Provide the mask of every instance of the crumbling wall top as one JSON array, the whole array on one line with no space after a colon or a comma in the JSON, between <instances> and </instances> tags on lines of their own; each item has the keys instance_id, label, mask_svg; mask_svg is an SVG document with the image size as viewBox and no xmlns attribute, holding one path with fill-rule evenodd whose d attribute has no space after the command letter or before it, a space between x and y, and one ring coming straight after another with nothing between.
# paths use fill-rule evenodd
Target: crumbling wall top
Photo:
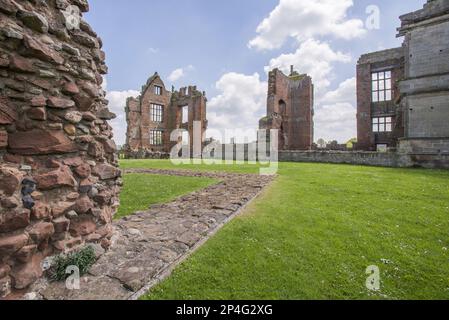
<instances>
[{"instance_id":1,"label":"crumbling wall top","mask_svg":"<svg viewBox=\"0 0 449 320\"><path fill-rule=\"evenodd\" d=\"M436 18L441 17L445 15L449 15L449 0L429 0L422 9L400 16L401 26L398 30L398 37L404 36L407 30L412 26L423 21Z\"/></svg>"},{"instance_id":2,"label":"crumbling wall top","mask_svg":"<svg viewBox=\"0 0 449 320\"><path fill-rule=\"evenodd\" d=\"M374 52L366 54L363 54L358 61L358 64L376 63L394 59L400 59L404 57L405 53L404 49L401 45L401 47L390 49Z\"/></svg>"}]
</instances>

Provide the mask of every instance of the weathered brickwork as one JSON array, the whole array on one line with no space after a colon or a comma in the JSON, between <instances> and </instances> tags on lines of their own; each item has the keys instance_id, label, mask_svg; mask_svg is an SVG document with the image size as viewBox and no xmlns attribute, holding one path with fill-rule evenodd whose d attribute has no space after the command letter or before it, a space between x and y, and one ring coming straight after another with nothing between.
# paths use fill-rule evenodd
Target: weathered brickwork
<instances>
[{"instance_id":1,"label":"weathered brickwork","mask_svg":"<svg viewBox=\"0 0 449 320\"><path fill-rule=\"evenodd\" d=\"M143 88L140 96L136 98L129 98L126 105L127 123L128 127L127 132L127 139L125 148L126 156L132 158L141 158L168 157L172 149L177 143L177 141L171 141L171 135L174 130L183 130L189 133L188 137L189 141L182 141L190 145L190 150L193 151L194 127L195 121L200 124L198 133L201 135L201 140L204 141L204 134L207 128L206 111L207 99L204 92L199 92L195 86L190 86L186 88L182 88L178 91L168 91L165 86L159 75L156 72L147 82ZM201 153L201 145L199 149Z\"/></svg>"},{"instance_id":2,"label":"weathered brickwork","mask_svg":"<svg viewBox=\"0 0 449 320\"><path fill-rule=\"evenodd\" d=\"M64 13L68 8L85 13L90 8L85 0L28 1L18 0L0 0L0 296L6 296L13 289L24 289L43 275L42 262L46 257L75 249L89 243L106 248L110 245L112 217L118 205L118 196L120 181L120 171L117 167L116 147L112 139L112 130L107 121L115 116L109 111L101 85L107 69L101 40L88 24L82 20L78 28L67 22Z\"/></svg>"},{"instance_id":3,"label":"weathered brickwork","mask_svg":"<svg viewBox=\"0 0 449 320\"><path fill-rule=\"evenodd\" d=\"M313 145L314 121L313 123L314 109L314 88L311 77L305 75L301 75L294 70L292 65L291 74L287 76L277 69L275 69L269 73L267 111L267 117L261 119L259 125L260 129L266 130L279 129L279 150L310 150Z\"/></svg>"},{"instance_id":4,"label":"weathered brickwork","mask_svg":"<svg viewBox=\"0 0 449 320\"><path fill-rule=\"evenodd\" d=\"M447 157L449 150L449 2L445 0L429 0L422 9L399 17L402 23L397 37L404 37L404 42L401 48L365 55L360 58L357 70L358 122L358 140L357 148L364 150L375 150L378 144L384 144L397 148L398 152L410 155L414 164L433 167L447 167ZM373 102L372 98L371 75L376 69L381 71L385 68L391 70L395 91L391 101L379 103ZM373 133L372 118L380 115L386 116L395 114L392 133Z\"/></svg>"},{"instance_id":5,"label":"weathered brickwork","mask_svg":"<svg viewBox=\"0 0 449 320\"><path fill-rule=\"evenodd\" d=\"M362 150L371 151L376 151L378 145L386 145L390 148L395 148L399 138L404 137L403 111L397 103L400 97L400 93L398 87L399 81L403 79L404 73L404 49L402 47L363 55L358 61L357 70L357 99L358 103L357 118L358 139L357 148ZM373 74L386 71L391 72L391 99L384 101L373 101ZM373 130L373 118L391 118L391 130L379 132L379 130Z\"/></svg>"}]
</instances>

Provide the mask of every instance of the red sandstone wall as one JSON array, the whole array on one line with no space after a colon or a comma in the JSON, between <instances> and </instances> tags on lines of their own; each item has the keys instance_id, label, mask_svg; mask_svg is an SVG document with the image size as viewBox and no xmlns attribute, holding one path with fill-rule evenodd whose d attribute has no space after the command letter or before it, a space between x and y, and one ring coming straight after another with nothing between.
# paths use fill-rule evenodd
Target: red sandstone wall
<instances>
[{"instance_id":1,"label":"red sandstone wall","mask_svg":"<svg viewBox=\"0 0 449 320\"><path fill-rule=\"evenodd\" d=\"M168 117L170 98L171 93L167 91L164 84L158 75L146 86L145 90L142 94L140 104L140 128L141 136L140 147L147 150L151 150L153 152L166 152L168 146L168 142L170 138L168 127ZM150 105L153 103L162 105L164 109L163 116L163 122L161 123L152 122L151 120ZM160 146L154 146L150 145L150 130L157 130L163 130L164 135L163 136L164 144ZM156 95L154 92L154 86L158 86L162 87L162 95Z\"/></svg>"},{"instance_id":2,"label":"red sandstone wall","mask_svg":"<svg viewBox=\"0 0 449 320\"><path fill-rule=\"evenodd\" d=\"M127 112L127 152L129 157L144 157L157 152L168 154L177 143L170 141L171 134L174 130L181 129L189 130L191 150L193 150L193 127L194 121L200 121L202 124L202 134L203 136L207 128L206 109L207 100L204 94L197 90L195 86L191 86L187 88L182 88L178 91L170 92L166 89L163 82L157 73L147 81L147 83L143 88L141 96L136 99L128 99L126 108ZM156 123L151 121L150 107L151 103L161 104L164 108L163 119L163 123ZM163 145L159 146L154 146L150 145L150 130L156 129L163 130ZM189 121L186 125L182 123L182 107L188 106L189 110ZM162 95L155 95L153 89L156 84L163 88Z\"/></svg>"},{"instance_id":3,"label":"red sandstone wall","mask_svg":"<svg viewBox=\"0 0 449 320\"><path fill-rule=\"evenodd\" d=\"M403 111L397 103L400 98L400 92L397 84L404 78L404 59L386 54L384 59L379 61L359 63L357 66L357 122L358 138L357 149L368 151L376 151L378 144L387 144L391 147L396 147L398 139L404 137ZM377 70L391 70L392 74L392 80L393 100L386 102L372 103L372 92L371 73ZM393 119L393 131L389 133L373 133L372 128L372 116L391 116Z\"/></svg>"},{"instance_id":4,"label":"red sandstone wall","mask_svg":"<svg viewBox=\"0 0 449 320\"><path fill-rule=\"evenodd\" d=\"M311 77L305 76L290 77L283 74L279 69L275 69L269 73L268 88L267 111L267 118L262 120L260 124L261 129L279 129L279 150L310 150L313 144L314 124L313 120L314 112L314 91ZM280 103L282 100L285 104L285 110L280 110Z\"/></svg>"},{"instance_id":5,"label":"red sandstone wall","mask_svg":"<svg viewBox=\"0 0 449 320\"><path fill-rule=\"evenodd\" d=\"M371 96L372 92L371 73L371 68L369 64L359 64L357 67L357 128L358 136L357 149L364 150L374 150L374 139L372 131L371 118L371 102L372 98Z\"/></svg>"},{"instance_id":6,"label":"red sandstone wall","mask_svg":"<svg viewBox=\"0 0 449 320\"><path fill-rule=\"evenodd\" d=\"M77 248L87 243L96 243L108 248L112 234L111 221L117 207L120 182L112 130L107 121L115 116L108 111L101 84L107 69L101 40L86 22L82 21L79 29L69 29L63 11L73 4L83 12L89 11L86 0L58 0L46 1L0 0L0 296L7 295L12 288L23 289L42 276L41 262L45 257Z\"/></svg>"}]
</instances>

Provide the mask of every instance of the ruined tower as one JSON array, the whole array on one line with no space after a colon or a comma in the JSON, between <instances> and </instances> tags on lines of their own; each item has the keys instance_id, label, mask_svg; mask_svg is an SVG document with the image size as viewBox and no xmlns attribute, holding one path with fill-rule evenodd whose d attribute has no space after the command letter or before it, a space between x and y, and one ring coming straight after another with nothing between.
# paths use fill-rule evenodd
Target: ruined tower
<instances>
[{"instance_id":1,"label":"ruined tower","mask_svg":"<svg viewBox=\"0 0 449 320\"><path fill-rule=\"evenodd\" d=\"M313 120L314 112L314 87L310 76L296 72L292 65L289 77L287 76L278 69L275 69L269 73L268 88L267 113L267 117L261 119L259 125L260 129L268 130L275 129L279 130L279 150L312 150L313 142L314 124Z\"/></svg>"}]
</instances>

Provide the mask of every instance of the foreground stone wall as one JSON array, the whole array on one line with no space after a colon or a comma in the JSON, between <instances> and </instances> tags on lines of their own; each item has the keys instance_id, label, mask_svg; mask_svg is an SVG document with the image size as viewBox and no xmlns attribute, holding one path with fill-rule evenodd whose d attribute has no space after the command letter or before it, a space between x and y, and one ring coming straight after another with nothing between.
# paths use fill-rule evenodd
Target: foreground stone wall
<instances>
[{"instance_id":1,"label":"foreground stone wall","mask_svg":"<svg viewBox=\"0 0 449 320\"><path fill-rule=\"evenodd\" d=\"M89 10L86 0L54 0L46 1L0 0L0 296L6 296L12 288L23 289L42 276L42 261L46 257L76 249L88 243L108 248L112 234L111 221L118 204L120 173L117 164L116 147L112 139L112 129L107 122L115 116L109 112L101 85L107 69L101 40L85 21L77 25L81 13Z\"/></svg>"}]
</instances>

